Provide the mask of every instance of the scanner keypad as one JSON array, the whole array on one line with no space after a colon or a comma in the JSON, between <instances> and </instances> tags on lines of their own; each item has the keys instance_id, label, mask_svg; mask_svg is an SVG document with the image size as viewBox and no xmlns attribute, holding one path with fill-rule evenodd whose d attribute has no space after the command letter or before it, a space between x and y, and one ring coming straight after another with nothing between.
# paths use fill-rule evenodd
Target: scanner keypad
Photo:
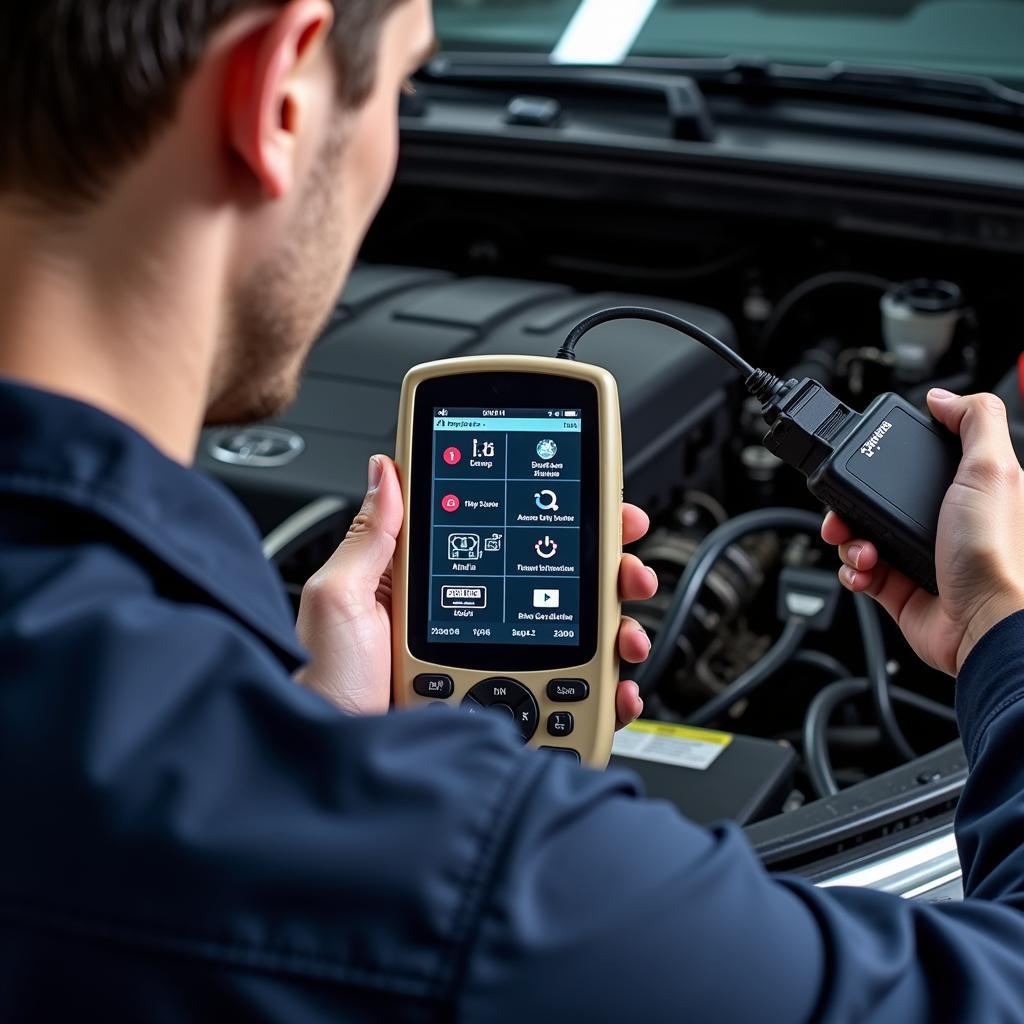
<instances>
[{"instance_id":1,"label":"scanner keypad","mask_svg":"<svg viewBox=\"0 0 1024 1024\"><path fill-rule=\"evenodd\" d=\"M524 740L529 741L536 732L539 722L539 708L532 692L516 680L503 677L496 677L476 684L462 701L463 709L475 714L485 709L506 716L510 713Z\"/></svg>"}]
</instances>

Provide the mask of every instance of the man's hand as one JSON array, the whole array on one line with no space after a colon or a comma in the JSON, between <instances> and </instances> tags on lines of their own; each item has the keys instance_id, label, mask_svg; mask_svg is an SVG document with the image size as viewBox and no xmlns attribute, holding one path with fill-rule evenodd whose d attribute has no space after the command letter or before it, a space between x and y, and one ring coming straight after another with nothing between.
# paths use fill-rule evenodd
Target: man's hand
<instances>
[{"instance_id":1,"label":"man's hand","mask_svg":"<svg viewBox=\"0 0 1024 1024\"><path fill-rule=\"evenodd\" d=\"M852 591L869 593L889 612L918 656L929 665L955 676L978 640L1006 616L1024 608L1024 476L1010 441L1004 405L993 395L958 396L935 389L928 396L929 406L935 418L961 437L964 454L958 473L944 500L938 526L936 562L939 597L933 596L879 559L877 549L868 541L857 539L835 513L829 513L821 530L825 542L837 545L844 565L839 574L842 584Z\"/></svg>"},{"instance_id":2,"label":"man's hand","mask_svg":"<svg viewBox=\"0 0 1024 1024\"><path fill-rule=\"evenodd\" d=\"M298 621L298 636L312 656L312 662L299 680L351 714L383 714L389 709L391 693L391 565L403 519L403 500L394 462L380 455L371 460L367 498L347 537L327 565L311 579L304 590ZM623 600L647 600L659 589L656 574L633 555L624 555L620 569L620 590ZM644 662L650 653L651 642L638 622L624 617L619 634L619 652L622 660L635 665ZM616 705L620 727L635 720L644 708L636 682L622 682L618 689ZM643 538L650 527L647 515L633 505L623 507L623 543L628 544Z\"/></svg>"}]
</instances>

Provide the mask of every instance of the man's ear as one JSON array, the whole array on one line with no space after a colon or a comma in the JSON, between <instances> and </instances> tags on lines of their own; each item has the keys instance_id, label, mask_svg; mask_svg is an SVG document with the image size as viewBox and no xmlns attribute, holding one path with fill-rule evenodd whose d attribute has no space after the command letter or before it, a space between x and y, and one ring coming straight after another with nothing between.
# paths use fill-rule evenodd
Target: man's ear
<instances>
[{"instance_id":1,"label":"man's ear","mask_svg":"<svg viewBox=\"0 0 1024 1024\"><path fill-rule=\"evenodd\" d=\"M294 181L298 134L304 124L307 105L310 99L308 83L303 83L302 72L321 53L333 24L334 10L329 0L290 0L285 5L271 12L236 46L229 59L226 101L228 140L234 152L255 178L268 198L277 200L289 191Z\"/></svg>"}]
</instances>

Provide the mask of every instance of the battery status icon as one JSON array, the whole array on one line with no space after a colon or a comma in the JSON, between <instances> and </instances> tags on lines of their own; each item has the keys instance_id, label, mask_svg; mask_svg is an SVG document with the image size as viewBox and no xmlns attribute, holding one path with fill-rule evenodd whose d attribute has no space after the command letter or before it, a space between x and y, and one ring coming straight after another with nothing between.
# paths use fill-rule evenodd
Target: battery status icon
<instances>
[{"instance_id":1,"label":"battery status icon","mask_svg":"<svg viewBox=\"0 0 1024 1024\"><path fill-rule=\"evenodd\" d=\"M578 418L579 414L578 410L566 410L563 415L567 418Z\"/></svg>"}]
</instances>

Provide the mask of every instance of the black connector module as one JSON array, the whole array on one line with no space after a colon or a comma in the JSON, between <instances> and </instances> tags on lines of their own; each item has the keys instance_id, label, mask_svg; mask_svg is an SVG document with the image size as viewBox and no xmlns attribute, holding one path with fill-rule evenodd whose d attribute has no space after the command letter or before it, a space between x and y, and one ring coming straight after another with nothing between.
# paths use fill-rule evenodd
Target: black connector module
<instances>
[{"instance_id":1,"label":"black connector module","mask_svg":"<svg viewBox=\"0 0 1024 1024\"><path fill-rule=\"evenodd\" d=\"M766 371L756 369L721 341L692 324L664 312L637 307L617 307L596 313L574 326L557 356L573 360L579 339L595 327L613 320L640 319L662 324L705 345L743 374L747 390L760 401L770 429L764 443L770 451L805 475L810 493L841 515L856 535L874 542L882 557L929 591L936 594L935 548L939 511L962 458L960 444L947 430L896 394L887 393L874 400L862 414L850 409L814 379L784 381Z\"/></svg>"},{"instance_id":2,"label":"black connector module","mask_svg":"<svg viewBox=\"0 0 1024 1024\"><path fill-rule=\"evenodd\" d=\"M813 379L787 382L764 406L764 415L771 428L763 443L770 451L805 475L810 492L845 520L856 535L872 540L883 557L932 593L937 593L935 570L935 542L940 507L959 465L962 450L953 435L899 396L888 392L873 401L863 413L854 412Z\"/></svg>"}]
</instances>

